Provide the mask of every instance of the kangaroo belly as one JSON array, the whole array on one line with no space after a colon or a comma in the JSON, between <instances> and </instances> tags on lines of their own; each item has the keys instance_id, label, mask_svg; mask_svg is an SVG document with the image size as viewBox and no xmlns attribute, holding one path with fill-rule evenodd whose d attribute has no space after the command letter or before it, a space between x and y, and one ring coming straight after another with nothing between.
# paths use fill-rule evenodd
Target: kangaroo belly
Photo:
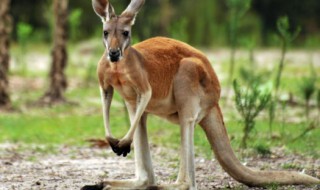
<instances>
[{"instance_id":1,"label":"kangaroo belly","mask_svg":"<svg viewBox=\"0 0 320 190\"><path fill-rule=\"evenodd\" d=\"M146 109L147 112L158 116L163 117L167 115L173 114L173 113L177 112L177 110L172 93L172 89L171 91L170 89L166 97L164 98L158 99L160 98L152 98L149 103Z\"/></svg>"}]
</instances>

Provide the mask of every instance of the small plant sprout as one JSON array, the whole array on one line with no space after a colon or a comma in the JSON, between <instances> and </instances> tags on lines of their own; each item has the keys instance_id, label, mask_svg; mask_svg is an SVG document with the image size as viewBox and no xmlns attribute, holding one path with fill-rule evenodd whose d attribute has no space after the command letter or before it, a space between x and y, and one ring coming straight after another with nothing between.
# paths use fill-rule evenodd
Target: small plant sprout
<instances>
[{"instance_id":1,"label":"small plant sprout","mask_svg":"<svg viewBox=\"0 0 320 190\"><path fill-rule=\"evenodd\" d=\"M253 37L245 37L247 38L243 38L240 40L242 45L244 45L244 46L248 51L248 58L250 59L248 59L251 66L254 66L255 61L254 54L254 49L256 46L256 39Z\"/></svg>"},{"instance_id":2,"label":"small plant sprout","mask_svg":"<svg viewBox=\"0 0 320 190\"><path fill-rule=\"evenodd\" d=\"M257 83L253 83L249 85L244 89L242 89L235 79L233 86L235 94L235 99L236 107L238 111L242 117L244 122L244 127L243 131L244 133L241 144L241 147L246 148L247 146L247 141L249 137L250 132L254 129L255 125L255 119L262 110L266 107L269 102L271 98L271 91L269 87L269 85L261 85Z\"/></svg>"},{"instance_id":3,"label":"small plant sprout","mask_svg":"<svg viewBox=\"0 0 320 190\"><path fill-rule=\"evenodd\" d=\"M270 146L266 144L259 144L254 147L257 153L263 156L267 156L271 154L272 153L270 149Z\"/></svg>"},{"instance_id":4,"label":"small plant sprout","mask_svg":"<svg viewBox=\"0 0 320 190\"><path fill-rule=\"evenodd\" d=\"M297 27L294 32L291 32L291 30L288 17L286 16L282 16L284 17L280 17L277 21L277 27L280 37L282 43L281 56L281 57L276 75L275 84L275 91L270 104L269 105L269 122L270 136L272 136L272 128L273 122L275 118L277 107L277 102L278 92L280 87L281 81L282 72L284 68L285 60L285 56L287 52L288 47L293 40L296 39L299 34L301 30L301 27Z\"/></svg>"},{"instance_id":5,"label":"small plant sprout","mask_svg":"<svg viewBox=\"0 0 320 190\"><path fill-rule=\"evenodd\" d=\"M301 30L301 27L298 27L293 33L290 31L290 27L289 20L287 16L283 16L285 17L280 17L277 21L277 27L281 40L282 44L281 57L279 64L275 82L276 94L276 96L279 89L281 81L281 77L284 66L285 61L285 57L288 47L293 40L296 39L299 34Z\"/></svg>"},{"instance_id":6,"label":"small plant sprout","mask_svg":"<svg viewBox=\"0 0 320 190\"><path fill-rule=\"evenodd\" d=\"M315 94L316 92L317 74L314 67L312 60L310 63L310 73L308 77L303 78L299 85L299 89L305 101L305 111L306 119L309 120L309 115L310 105L309 103L314 93Z\"/></svg>"},{"instance_id":7,"label":"small plant sprout","mask_svg":"<svg viewBox=\"0 0 320 190\"><path fill-rule=\"evenodd\" d=\"M309 117L310 103L309 103L313 94L315 93L316 89L316 78L315 76L311 76L309 77L305 77L301 82L299 86L300 86L300 89L303 94L303 95L305 102L305 112L306 118L308 121Z\"/></svg>"}]
</instances>

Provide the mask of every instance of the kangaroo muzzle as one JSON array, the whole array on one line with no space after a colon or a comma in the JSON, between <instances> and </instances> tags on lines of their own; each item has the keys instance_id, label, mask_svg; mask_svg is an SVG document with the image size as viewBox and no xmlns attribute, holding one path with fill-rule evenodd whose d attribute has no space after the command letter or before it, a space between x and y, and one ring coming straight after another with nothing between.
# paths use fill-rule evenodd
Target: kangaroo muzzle
<instances>
[{"instance_id":1,"label":"kangaroo muzzle","mask_svg":"<svg viewBox=\"0 0 320 190\"><path fill-rule=\"evenodd\" d=\"M111 62L116 62L120 60L121 54L121 50L119 49L110 49L109 52L109 58Z\"/></svg>"}]
</instances>

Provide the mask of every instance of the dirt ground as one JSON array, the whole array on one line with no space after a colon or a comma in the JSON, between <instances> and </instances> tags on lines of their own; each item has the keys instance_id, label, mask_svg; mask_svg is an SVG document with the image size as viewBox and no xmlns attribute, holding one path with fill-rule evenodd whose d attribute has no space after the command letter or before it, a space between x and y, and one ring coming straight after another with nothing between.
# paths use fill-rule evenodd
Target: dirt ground
<instances>
[{"instance_id":1,"label":"dirt ground","mask_svg":"<svg viewBox=\"0 0 320 190\"><path fill-rule=\"evenodd\" d=\"M134 177L134 163L132 154L127 158L118 157L109 150L85 147L55 147L50 151L46 148L39 146L12 144L0 144L0 190L71 190L80 189L82 186L99 182L105 179L124 179ZM315 176L320 177L320 159L315 159L292 154L288 155L280 148L272 149L272 154L267 157L263 157L256 155L252 155L243 160L243 163L251 167L265 170L270 169L274 170L284 168L284 165L291 166L292 170L300 171ZM197 155L196 160L196 177L198 188L203 190L210 189L249 189L249 188L237 182L227 175L221 168L215 159L209 160ZM171 149L152 146L151 148L156 176L159 184L164 184L173 183L177 175L178 167L178 150ZM277 187L277 189L320 189L319 185L310 187L300 186ZM268 189L276 189L271 187Z\"/></svg>"}]
</instances>

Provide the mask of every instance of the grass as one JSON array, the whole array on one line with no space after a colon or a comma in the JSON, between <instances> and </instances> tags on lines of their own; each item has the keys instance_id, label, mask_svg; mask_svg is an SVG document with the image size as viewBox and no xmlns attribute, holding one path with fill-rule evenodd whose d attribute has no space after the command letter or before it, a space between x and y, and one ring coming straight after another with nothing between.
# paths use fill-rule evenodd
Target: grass
<instances>
[{"instance_id":1,"label":"grass","mask_svg":"<svg viewBox=\"0 0 320 190\"><path fill-rule=\"evenodd\" d=\"M81 146L86 145L86 139L95 138L104 138L104 130L99 105L95 105L88 103L95 107L91 109L85 106L73 106L67 105L44 109L36 108L32 108L26 113L5 114L0 116L0 142L25 143L30 144L49 145L72 145ZM304 137L294 142L289 141L299 135L305 126L298 124L286 124L284 133L277 139L270 141L268 134L269 130L267 122L264 119L257 121L256 128L248 142L249 148L265 151L265 147L286 146L288 150L317 157L320 157L320 141L318 140L320 135L320 130L313 131ZM180 140L179 131L179 127L171 124L156 117L150 116L148 122L148 128L151 143L172 148L179 149ZM128 129L127 123L124 117L125 115L123 107L113 106L111 113L111 124L114 135L119 138L123 136ZM208 157L212 156L212 152L204 134L200 127L196 127L195 138L196 153ZM237 121L232 120L226 122L229 134L232 139L232 146L237 149L240 145L242 136L242 124ZM280 122L276 124L274 133L279 134L283 133Z\"/></svg>"},{"instance_id":2,"label":"grass","mask_svg":"<svg viewBox=\"0 0 320 190\"><path fill-rule=\"evenodd\" d=\"M87 82L84 76L95 76L95 69L87 70L88 65L97 62L100 57L101 50L97 51L93 50L88 59L90 63L87 63L72 54L79 54L80 49L71 53L70 63L67 73L71 83L66 93L67 99L77 103L74 105L61 105L49 108L30 107L25 105L40 98L46 86L36 87L31 90L27 87L21 89L13 88L12 91L14 106L22 111L11 113L0 113L0 143L8 142L13 143L44 145L50 150L56 145L87 146L86 139L95 138L104 138L104 132L98 86L96 80ZM288 110L293 108L286 107L286 113L284 113L288 121L283 122L280 117L276 122L274 128L274 133L277 138L270 140L269 133L268 121L264 114L257 119L256 127L249 139L248 144L248 148L256 150L262 154L268 152L269 148L283 146L285 146L289 152L295 152L316 157L320 157L320 130L314 130L310 132L305 136L297 141L291 142L292 139L300 134L307 125L302 122L291 122L289 118L302 117L301 115L293 114ZM153 116L149 116L148 123L148 130L151 143L179 150L180 140L180 131L179 127L161 119ZM129 127L125 118L125 110L120 97L117 93L114 98L111 110L111 123L112 131L116 137L120 138L126 133ZM242 123L240 123L235 109L229 106L223 106L222 110L225 116L225 120L232 146L237 150L239 148L242 136ZM197 154L210 158L213 154L204 134L200 127L196 127L195 134L195 145ZM295 89L298 78L292 78L290 72L298 68L290 69L289 65L284 71L282 86L285 91ZM21 76L13 70L12 75L21 79L19 80L43 78L44 81L45 72L38 72L32 71L32 75L29 74ZM299 72L307 73L310 71L302 66ZM227 68L222 67L222 72L226 72ZM103 47L92 45L98 49ZM40 53L45 51L42 47ZM225 81L222 81L222 86L224 86ZM15 48L12 52L18 52Z\"/></svg>"}]
</instances>

